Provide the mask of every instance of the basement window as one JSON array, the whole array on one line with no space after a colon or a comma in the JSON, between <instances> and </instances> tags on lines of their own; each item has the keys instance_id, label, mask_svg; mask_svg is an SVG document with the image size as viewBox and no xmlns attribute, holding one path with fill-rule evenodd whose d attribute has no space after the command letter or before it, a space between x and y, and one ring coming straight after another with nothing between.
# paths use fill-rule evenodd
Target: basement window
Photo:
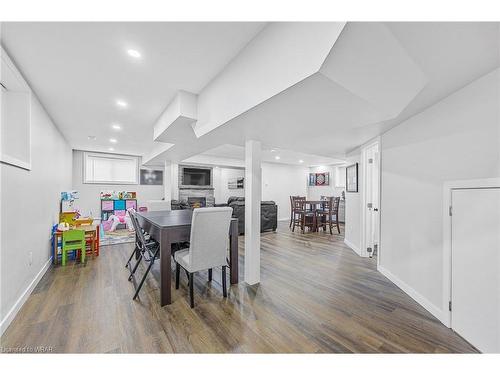
<instances>
[{"instance_id":1,"label":"basement window","mask_svg":"<svg viewBox=\"0 0 500 375\"><path fill-rule=\"evenodd\" d=\"M138 157L132 156L95 153L84 153L84 165L83 169L84 173L83 179L83 183L96 184L138 184L138 173L139 161Z\"/></svg>"}]
</instances>

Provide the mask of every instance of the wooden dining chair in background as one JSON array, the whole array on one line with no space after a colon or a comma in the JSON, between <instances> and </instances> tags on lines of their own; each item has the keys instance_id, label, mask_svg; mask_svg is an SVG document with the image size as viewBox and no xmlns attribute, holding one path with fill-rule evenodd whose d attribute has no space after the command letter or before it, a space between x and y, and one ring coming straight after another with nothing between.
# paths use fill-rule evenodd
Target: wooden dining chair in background
<instances>
[{"instance_id":1,"label":"wooden dining chair in background","mask_svg":"<svg viewBox=\"0 0 500 375\"><path fill-rule=\"evenodd\" d=\"M332 229L335 225L339 234L340 234L340 229L338 217L338 212L340 197L325 197L327 198L324 203L322 209L316 211L316 221L322 226L324 231L326 231L326 227L328 224L330 234L333 234Z\"/></svg>"},{"instance_id":2,"label":"wooden dining chair in background","mask_svg":"<svg viewBox=\"0 0 500 375\"><path fill-rule=\"evenodd\" d=\"M291 228L294 216L294 199L300 199L305 200L305 197L297 196L290 196L290 206L291 210L290 212L291 214L290 219L289 228Z\"/></svg>"},{"instance_id":3,"label":"wooden dining chair in background","mask_svg":"<svg viewBox=\"0 0 500 375\"><path fill-rule=\"evenodd\" d=\"M293 200L293 221L292 232L294 232L296 225L300 227L303 234L305 231L305 227L309 227L313 230L315 223L314 211L308 210L307 206L307 202L304 197L298 197Z\"/></svg>"}]
</instances>

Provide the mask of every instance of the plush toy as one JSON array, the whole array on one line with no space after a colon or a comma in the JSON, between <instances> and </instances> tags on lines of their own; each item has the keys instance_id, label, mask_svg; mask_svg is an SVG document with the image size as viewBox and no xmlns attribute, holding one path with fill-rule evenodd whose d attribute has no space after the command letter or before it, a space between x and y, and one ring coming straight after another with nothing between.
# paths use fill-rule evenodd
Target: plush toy
<instances>
[{"instance_id":1,"label":"plush toy","mask_svg":"<svg viewBox=\"0 0 500 375\"><path fill-rule=\"evenodd\" d=\"M119 215L121 216L113 215L109 216L108 220L102 223L103 225L103 229L106 231L111 232L115 231L118 225L121 224L125 224L128 230L130 231L134 231L134 230L128 210L124 216Z\"/></svg>"},{"instance_id":2,"label":"plush toy","mask_svg":"<svg viewBox=\"0 0 500 375\"><path fill-rule=\"evenodd\" d=\"M68 223L66 222L62 222L57 225L57 231L68 231L70 228Z\"/></svg>"}]
</instances>

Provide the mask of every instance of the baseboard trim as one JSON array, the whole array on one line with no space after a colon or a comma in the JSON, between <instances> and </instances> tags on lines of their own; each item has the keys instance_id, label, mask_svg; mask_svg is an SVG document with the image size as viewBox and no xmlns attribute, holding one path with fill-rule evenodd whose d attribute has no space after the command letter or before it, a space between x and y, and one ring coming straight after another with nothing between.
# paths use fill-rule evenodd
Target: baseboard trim
<instances>
[{"instance_id":1,"label":"baseboard trim","mask_svg":"<svg viewBox=\"0 0 500 375\"><path fill-rule=\"evenodd\" d=\"M414 300L435 317L446 326L448 326L447 323L446 314L439 308L407 284L384 267L379 265L376 269L380 272L404 292Z\"/></svg>"},{"instance_id":2,"label":"baseboard trim","mask_svg":"<svg viewBox=\"0 0 500 375\"><path fill-rule=\"evenodd\" d=\"M51 256L47 262L46 262L38 273L18 299L16 302L0 323L0 335L2 335L8 327L20 310L29 297L36 286L41 279L44 275L52 263L52 258Z\"/></svg>"},{"instance_id":3,"label":"baseboard trim","mask_svg":"<svg viewBox=\"0 0 500 375\"><path fill-rule=\"evenodd\" d=\"M344 243L355 252L360 256L361 256L361 253L359 248L346 239L344 237Z\"/></svg>"}]
</instances>

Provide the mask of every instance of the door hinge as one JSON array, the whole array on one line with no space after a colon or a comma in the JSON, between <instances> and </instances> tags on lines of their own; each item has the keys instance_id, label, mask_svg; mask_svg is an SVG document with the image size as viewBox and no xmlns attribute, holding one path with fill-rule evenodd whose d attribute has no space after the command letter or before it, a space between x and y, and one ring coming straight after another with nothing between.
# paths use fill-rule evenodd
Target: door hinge
<instances>
[{"instance_id":1,"label":"door hinge","mask_svg":"<svg viewBox=\"0 0 500 375\"><path fill-rule=\"evenodd\" d=\"M452 311L452 303L453 302L449 301L449 311Z\"/></svg>"},{"instance_id":2,"label":"door hinge","mask_svg":"<svg viewBox=\"0 0 500 375\"><path fill-rule=\"evenodd\" d=\"M450 204L449 209L449 216L452 216L452 207Z\"/></svg>"}]
</instances>

